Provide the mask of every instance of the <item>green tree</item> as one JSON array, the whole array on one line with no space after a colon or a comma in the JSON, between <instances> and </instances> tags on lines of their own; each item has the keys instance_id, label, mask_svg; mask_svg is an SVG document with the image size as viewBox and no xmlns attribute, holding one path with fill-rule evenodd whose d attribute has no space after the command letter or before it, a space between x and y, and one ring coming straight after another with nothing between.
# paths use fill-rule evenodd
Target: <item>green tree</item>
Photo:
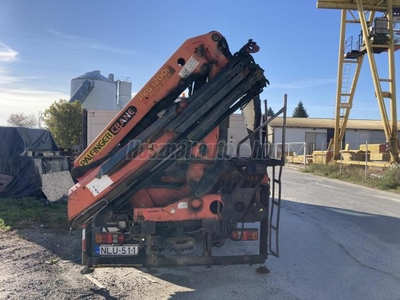
<instances>
[{"instance_id":1,"label":"green tree","mask_svg":"<svg viewBox=\"0 0 400 300\"><path fill-rule=\"evenodd\" d=\"M37 124L37 120L34 115L25 115L25 114L20 112L20 113L11 114L8 119L7 122L9 125L10 126L24 127L28 128L32 128L36 126Z\"/></svg>"},{"instance_id":2,"label":"green tree","mask_svg":"<svg viewBox=\"0 0 400 300\"><path fill-rule=\"evenodd\" d=\"M269 107L267 111L267 116L273 116L275 113L272 108L273 107Z\"/></svg>"},{"instance_id":3,"label":"green tree","mask_svg":"<svg viewBox=\"0 0 400 300\"><path fill-rule=\"evenodd\" d=\"M48 109L44 111L43 120L51 133L56 142L59 147L65 148L69 148L76 145L80 144L80 138L82 134L82 127L83 109L82 104L78 101L71 103L66 100L60 100L57 102L55 101Z\"/></svg>"},{"instance_id":4,"label":"green tree","mask_svg":"<svg viewBox=\"0 0 400 300\"><path fill-rule=\"evenodd\" d=\"M298 105L297 106L294 110L292 116L292 117L303 118L308 118L309 115L308 114L302 102L303 101L299 101Z\"/></svg>"}]
</instances>

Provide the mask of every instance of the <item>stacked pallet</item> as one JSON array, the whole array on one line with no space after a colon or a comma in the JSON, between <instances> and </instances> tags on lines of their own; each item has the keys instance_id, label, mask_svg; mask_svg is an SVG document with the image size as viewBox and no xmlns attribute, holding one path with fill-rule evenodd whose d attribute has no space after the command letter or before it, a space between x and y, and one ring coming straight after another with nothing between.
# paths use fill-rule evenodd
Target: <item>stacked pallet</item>
<instances>
[{"instance_id":1,"label":"stacked pallet","mask_svg":"<svg viewBox=\"0 0 400 300\"><path fill-rule=\"evenodd\" d=\"M369 150L368 151L370 155L370 160L373 161L389 161L390 159L390 155L388 151L388 148L386 144L371 144L365 145L367 144L363 144L361 145L360 146L360 150L365 151Z\"/></svg>"},{"instance_id":2,"label":"stacked pallet","mask_svg":"<svg viewBox=\"0 0 400 300\"><path fill-rule=\"evenodd\" d=\"M313 163L322 164L326 164L330 162L332 158L332 151L324 151L314 150L312 156Z\"/></svg>"},{"instance_id":3,"label":"stacked pallet","mask_svg":"<svg viewBox=\"0 0 400 300\"><path fill-rule=\"evenodd\" d=\"M349 150L345 151L342 151L342 153L341 155L343 160L346 161L365 161L366 159L366 151L358 150ZM369 160L370 156L369 152L368 155L367 159Z\"/></svg>"}]
</instances>

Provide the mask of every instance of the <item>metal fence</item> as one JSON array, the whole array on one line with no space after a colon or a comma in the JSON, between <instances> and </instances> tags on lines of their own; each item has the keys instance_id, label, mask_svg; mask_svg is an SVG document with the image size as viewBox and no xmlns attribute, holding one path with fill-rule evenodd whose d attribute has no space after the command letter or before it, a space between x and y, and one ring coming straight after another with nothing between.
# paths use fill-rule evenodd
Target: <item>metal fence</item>
<instances>
[{"instance_id":1,"label":"metal fence","mask_svg":"<svg viewBox=\"0 0 400 300\"><path fill-rule=\"evenodd\" d=\"M281 159L283 154L285 157L285 164L289 164L304 165L304 169L308 163L306 154L307 152L307 144L304 142L295 142L291 143L286 143L283 147L283 145L279 143L270 145L270 157L278 159Z\"/></svg>"}]
</instances>

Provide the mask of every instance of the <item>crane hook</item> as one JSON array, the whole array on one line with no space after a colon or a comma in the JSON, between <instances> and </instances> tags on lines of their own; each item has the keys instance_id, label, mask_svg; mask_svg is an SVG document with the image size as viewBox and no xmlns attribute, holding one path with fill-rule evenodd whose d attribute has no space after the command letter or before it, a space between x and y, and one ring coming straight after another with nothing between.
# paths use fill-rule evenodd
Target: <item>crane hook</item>
<instances>
[{"instance_id":1,"label":"crane hook","mask_svg":"<svg viewBox=\"0 0 400 300\"><path fill-rule=\"evenodd\" d=\"M260 49L261 48L257 45L256 41L255 43L252 39L249 39L248 43L244 46L246 52L249 53L255 53L259 51Z\"/></svg>"}]
</instances>

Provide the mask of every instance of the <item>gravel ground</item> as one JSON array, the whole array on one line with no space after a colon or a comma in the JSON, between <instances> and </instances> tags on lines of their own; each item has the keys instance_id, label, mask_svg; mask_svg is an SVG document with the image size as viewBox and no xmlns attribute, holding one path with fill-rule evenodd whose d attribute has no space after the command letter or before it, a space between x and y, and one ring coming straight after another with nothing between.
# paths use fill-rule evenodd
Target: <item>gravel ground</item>
<instances>
[{"instance_id":1,"label":"gravel ground","mask_svg":"<svg viewBox=\"0 0 400 300\"><path fill-rule=\"evenodd\" d=\"M130 268L112 268L96 269L93 274L85 275L81 274L80 256L81 238L77 231L71 235L65 230L55 230L38 227L0 234L0 295L0 299L55 299L59 300L66 299L136 299L145 297L147 299L168 299L176 293L191 291L191 289L168 282L136 269Z\"/></svg>"}]
</instances>

